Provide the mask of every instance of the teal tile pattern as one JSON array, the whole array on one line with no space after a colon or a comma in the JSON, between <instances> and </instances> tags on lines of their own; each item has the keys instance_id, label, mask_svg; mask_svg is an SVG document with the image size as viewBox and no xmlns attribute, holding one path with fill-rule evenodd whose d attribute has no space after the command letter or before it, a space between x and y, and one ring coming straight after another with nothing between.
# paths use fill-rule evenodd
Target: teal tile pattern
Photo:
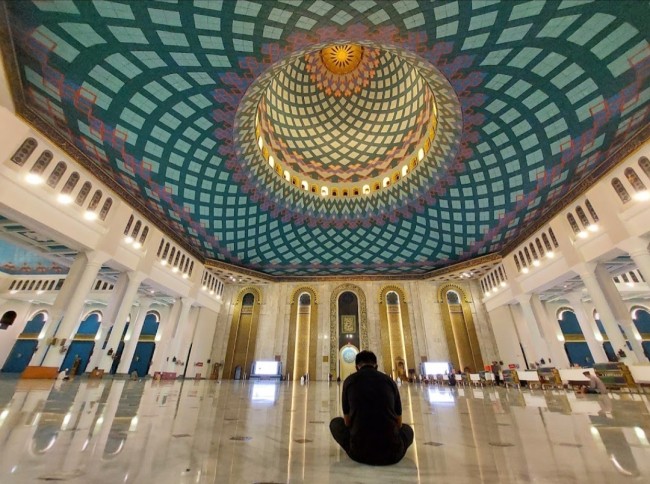
<instances>
[{"instance_id":1,"label":"teal tile pattern","mask_svg":"<svg viewBox=\"0 0 650 484\"><path fill-rule=\"evenodd\" d=\"M168 2L70 0L63 2L8 2L9 18L27 106L112 174L113 180L141 200L141 204L206 257L278 275L414 274L499 250L588 175L606 168L611 155L647 124L650 9L641 1L578 2L354 1L309 0L277 3L263 0ZM394 186L368 197L328 199L312 196L272 176L248 138L251 120L247 112L254 100L248 97L277 66L299 52L340 39L392 48L426 73L441 112L441 126L426 163ZM301 100L285 100L296 107Z\"/></svg>"}]
</instances>

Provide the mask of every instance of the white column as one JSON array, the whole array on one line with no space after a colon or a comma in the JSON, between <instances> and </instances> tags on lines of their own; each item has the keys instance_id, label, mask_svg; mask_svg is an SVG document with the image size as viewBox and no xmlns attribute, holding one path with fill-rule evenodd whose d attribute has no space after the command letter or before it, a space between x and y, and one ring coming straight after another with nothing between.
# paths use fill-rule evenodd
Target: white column
<instances>
[{"instance_id":1,"label":"white column","mask_svg":"<svg viewBox=\"0 0 650 484\"><path fill-rule=\"evenodd\" d=\"M568 368L570 363L564 347L564 337L559 322L555 316L551 316L545 304L540 299L538 295L533 295L531 299L531 303L541 318L540 322L544 330L545 335L545 339L551 353L553 366L560 368ZM548 364L550 362L546 359Z\"/></svg>"},{"instance_id":2,"label":"white column","mask_svg":"<svg viewBox=\"0 0 650 484\"><path fill-rule=\"evenodd\" d=\"M165 371L165 359L167 355L167 351L181 308L181 299L179 298L174 303L168 315L166 320L162 320L159 324L158 331L155 340L157 340L151 367L150 365L150 372L161 371Z\"/></svg>"},{"instance_id":3,"label":"white column","mask_svg":"<svg viewBox=\"0 0 650 484\"><path fill-rule=\"evenodd\" d=\"M113 329L105 349L100 351L99 368L107 372L111 369L113 362L112 356L108 356L108 352L111 348L116 354L125 327L133 306L134 301L137 296L137 292L140 286L141 282L145 279L145 275L137 272L127 272L126 275L128 281L121 298L115 298L115 300L111 300L109 307L114 304L114 316L112 320ZM121 362L125 356L123 351Z\"/></svg>"},{"instance_id":4,"label":"white column","mask_svg":"<svg viewBox=\"0 0 650 484\"><path fill-rule=\"evenodd\" d=\"M103 263L108 260L108 256L100 252L91 252L84 254L86 262L77 282L73 293L64 309L64 313L58 328L55 333L56 338L64 338L69 341L74 336L74 332L78 326L79 322L86 298L89 293ZM40 366L59 366L65 355L59 351L56 347L51 347L50 351L46 352ZM56 325L56 320L51 322Z\"/></svg>"},{"instance_id":5,"label":"white column","mask_svg":"<svg viewBox=\"0 0 650 484\"><path fill-rule=\"evenodd\" d=\"M619 245L622 249L628 252L630 256L637 266L646 281L650 281L650 253L648 249L648 241L640 238L632 238Z\"/></svg>"},{"instance_id":6,"label":"white column","mask_svg":"<svg viewBox=\"0 0 650 484\"><path fill-rule=\"evenodd\" d=\"M124 340L125 342L120 362L118 366L117 373L127 373L130 367L135 351L143 324L147 313L153 301L149 298L144 298L140 301L140 305L137 317L134 322L130 324Z\"/></svg>"},{"instance_id":7,"label":"white column","mask_svg":"<svg viewBox=\"0 0 650 484\"><path fill-rule=\"evenodd\" d=\"M634 352L626 351L630 362L646 361L640 343L635 337L638 332L635 327L632 332L633 323L630 315L625 316L627 310L615 285L611 276L603 266L591 263L582 265L577 269L595 305L610 341L615 352L627 348L622 333L618 327L619 323L630 337L629 339ZM622 312L620 307L616 306L622 306Z\"/></svg>"},{"instance_id":8,"label":"white column","mask_svg":"<svg viewBox=\"0 0 650 484\"><path fill-rule=\"evenodd\" d=\"M38 350L35 352L31 360L31 365L41 365L45 355L51 349L47 343L55 334L68 302L75 291L77 283L85 268L87 260L84 253L79 253L70 268L63 285L58 293L52 306L48 311L48 318L44 326L44 332L40 342ZM53 352L57 348L52 348Z\"/></svg>"},{"instance_id":9,"label":"white column","mask_svg":"<svg viewBox=\"0 0 650 484\"><path fill-rule=\"evenodd\" d=\"M531 340L535 354L535 360L536 362L543 358L548 359L550 355L548 347L544 339L543 331L540 325L540 321L542 316L544 315L538 314L539 310L533 307L531 294L522 294L516 297L520 304L521 308Z\"/></svg>"},{"instance_id":10,"label":"white column","mask_svg":"<svg viewBox=\"0 0 650 484\"><path fill-rule=\"evenodd\" d=\"M567 298L571 305L584 336L595 363L602 363L608 361L602 342L602 337L593 318L588 316L583 306L581 294L576 292L567 294ZM597 341L597 334L601 339L601 341Z\"/></svg>"},{"instance_id":11,"label":"white column","mask_svg":"<svg viewBox=\"0 0 650 484\"><path fill-rule=\"evenodd\" d=\"M100 328L97 333L96 345L89 361L87 368L89 371L99 366L101 358L106 350L102 350L103 342L106 338L107 334L114 322L116 313L118 309L128 283L128 277L126 273L121 273L118 278L111 292L111 296L106 309L103 312Z\"/></svg>"},{"instance_id":12,"label":"white column","mask_svg":"<svg viewBox=\"0 0 650 484\"><path fill-rule=\"evenodd\" d=\"M181 306L178 318L175 322L171 337L167 344L167 350L165 353L166 360L164 364L164 371L174 372L175 371L180 372L173 360L174 358L182 360L184 359L185 355L178 354L180 347L183 331L183 330L188 323L187 319L193 302L191 299L183 297L181 300Z\"/></svg>"}]
</instances>

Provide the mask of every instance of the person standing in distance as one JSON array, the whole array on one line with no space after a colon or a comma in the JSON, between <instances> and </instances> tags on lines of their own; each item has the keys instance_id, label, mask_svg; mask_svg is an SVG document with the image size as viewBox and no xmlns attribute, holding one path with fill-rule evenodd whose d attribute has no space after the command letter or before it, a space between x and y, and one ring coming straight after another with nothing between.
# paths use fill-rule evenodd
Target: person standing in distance
<instances>
[{"instance_id":1,"label":"person standing in distance","mask_svg":"<svg viewBox=\"0 0 650 484\"><path fill-rule=\"evenodd\" d=\"M355 364L357 371L346 378L343 384L342 395L342 407L344 416L334 418L330 423L330 430L337 443L343 448L350 458L358 462L371 465L391 465L400 461L413 441L414 433L410 426L402 423L402 409L399 391L394 381L386 375L377 370L377 359L375 353L368 351L362 351L356 355Z\"/></svg>"}]
</instances>

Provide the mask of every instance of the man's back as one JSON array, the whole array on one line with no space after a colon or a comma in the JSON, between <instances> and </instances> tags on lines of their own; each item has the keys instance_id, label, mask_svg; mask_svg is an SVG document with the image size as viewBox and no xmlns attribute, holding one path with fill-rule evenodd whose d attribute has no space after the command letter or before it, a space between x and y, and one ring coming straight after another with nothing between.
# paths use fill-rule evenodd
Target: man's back
<instances>
[{"instance_id":1,"label":"man's back","mask_svg":"<svg viewBox=\"0 0 650 484\"><path fill-rule=\"evenodd\" d=\"M399 427L398 422L402 412L400 396L396 384L386 375L369 366L364 366L344 381L342 398L343 412L350 417L351 455L360 460L369 463L376 463L383 462L403 453L403 443L399 436Z\"/></svg>"}]
</instances>

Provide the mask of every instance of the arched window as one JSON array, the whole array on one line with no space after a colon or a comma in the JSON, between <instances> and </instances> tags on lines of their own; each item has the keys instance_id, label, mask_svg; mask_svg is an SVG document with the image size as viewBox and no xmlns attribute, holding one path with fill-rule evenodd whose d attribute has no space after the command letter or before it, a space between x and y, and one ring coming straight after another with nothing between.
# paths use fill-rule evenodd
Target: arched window
<instances>
[{"instance_id":1,"label":"arched window","mask_svg":"<svg viewBox=\"0 0 650 484\"><path fill-rule=\"evenodd\" d=\"M399 297L397 293L393 291L386 293L386 303L389 305L397 305L399 302Z\"/></svg>"},{"instance_id":2,"label":"arched window","mask_svg":"<svg viewBox=\"0 0 650 484\"><path fill-rule=\"evenodd\" d=\"M0 328L4 329L13 324L16 319L17 315L16 311L11 310L6 312L5 312L0 319Z\"/></svg>"},{"instance_id":3,"label":"arched window","mask_svg":"<svg viewBox=\"0 0 650 484\"><path fill-rule=\"evenodd\" d=\"M638 192L646 190L645 186L639 177L636 173L632 168L628 168L623 172L628 181L632 186L635 191Z\"/></svg>"},{"instance_id":4,"label":"arched window","mask_svg":"<svg viewBox=\"0 0 650 484\"><path fill-rule=\"evenodd\" d=\"M514 261L516 265L517 270L519 271L521 270L521 266L517 254L514 254Z\"/></svg>"},{"instance_id":5,"label":"arched window","mask_svg":"<svg viewBox=\"0 0 650 484\"><path fill-rule=\"evenodd\" d=\"M124 235L128 237L131 229L131 227L134 221L134 217L135 216L131 215L124 230ZM161 248L164 241L164 238L161 242ZM160 255L160 251L159 249L158 255Z\"/></svg>"},{"instance_id":6,"label":"arched window","mask_svg":"<svg viewBox=\"0 0 650 484\"><path fill-rule=\"evenodd\" d=\"M105 220L109 212L113 202L111 198L109 196L104 202L100 211L99 218L103 221Z\"/></svg>"},{"instance_id":7,"label":"arched window","mask_svg":"<svg viewBox=\"0 0 650 484\"><path fill-rule=\"evenodd\" d=\"M53 158L53 154L49 151L46 150L40 155L32 167L30 173L38 175L42 174L46 169L50 163Z\"/></svg>"},{"instance_id":8,"label":"arched window","mask_svg":"<svg viewBox=\"0 0 650 484\"><path fill-rule=\"evenodd\" d=\"M306 293L302 293L299 298L299 305L304 306L309 306L311 303L311 298L310 294Z\"/></svg>"},{"instance_id":9,"label":"arched window","mask_svg":"<svg viewBox=\"0 0 650 484\"><path fill-rule=\"evenodd\" d=\"M92 187L91 183L87 181L82 186L75 200L76 205L82 206L84 203L92 188Z\"/></svg>"},{"instance_id":10,"label":"arched window","mask_svg":"<svg viewBox=\"0 0 650 484\"><path fill-rule=\"evenodd\" d=\"M255 298L253 294L252 293L248 293L243 296L242 301L242 305L245 306L253 306Z\"/></svg>"},{"instance_id":11,"label":"arched window","mask_svg":"<svg viewBox=\"0 0 650 484\"><path fill-rule=\"evenodd\" d=\"M11 158L11 161L19 166L23 166L27 160L35 150L38 145L37 141L33 138L30 137L25 140L19 148L14 154Z\"/></svg>"},{"instance_id":12,"label":"arched window","mask_svg":"<svg viewBox=\"0 0 650 484\"><path fill-rule=\"evenodd\" d=\"M460 298L457 292L453 291L448 291L446 294L446 298L448 303L451 304L460 304Z\"/></svg>"},{"instance_id":13,"label":"arched window","mask_svg":"<svg viewBox=\"0 0 650 484\"><path fill-rule=\"evenodd\" d=\"M102 193L101 190L96 190L92 197L90 202L88 206L88 210L90 211L94 211L97 207L102 197Z\"/></svg>"},{"instance_id":14,"label":"arched window","mask_svg":"<svg viewBox=\"0 0 650 484\"><path fill-rule=\"evenodd\" d=\"M650 160L646 157L641 156L638 161L639 167L642 169L646 176L650 178Z\"/></svg>"},{"instance_id":15,"label":"arched window","mask_svg":"<svg viewBox=\"0 0 650 484\"><path fill-rule=\"evenodd\" d=\"M61 191L62 194L66 194L67 195L71 193L73 191L77 184L80 178L79 174L77 172L73 172L68 178L66 182Z\"/></svg>"},{"instance_id":16,"label":"arched window","mask_svg":"<svg viewBox=\"0 0 650 484\"><path fill-rule=\"evenodd\" d=\"M629 195L622 182L618 178L614 178L611 182L612 186L620 199L624 203L628 203L631 199Z\"/></svg>"},{"instance_id":17,"label":"arched window","mask_svg":"<svg viewBox=\"0 0 650 484\"><path fill-rule=\"evenodd\" d=\"M584 228L587 228L590 224L588 219L582 207L578 206L576 209L576 213L578 217Z\"/></svg>"},{"instance_id":18,"label":"arched window","mask_svg":"<svg viewBox=\"0 0 650 484\"><path fill-rule=\"evenodd\" d=\"M571 228L576 236L580 231L580 229L573 215L571 214L567 214L567 219L571 227Z\"/></svg>"},{"instance_id":19,"label":"arched window","mask_svg":"<svg viewBox=\"0 0 650 484\"><path fill-rule=\"evenodd\" d=\"M589 199L585 200L585 205L589 213L592 218L593 222L597 223L599 220L599 218L595 210L589 200L587 200Z\"/></svg>"},{"instance_id":20,"label":"arched window","mask_svg":"<svg viewBox=\"0 0 650 484\"><path fill-rule=\"evenodd\" d=\"M54 169L49 176L47 180L47 185L51 187L51 188L55 188L61 179L67 168L66 162L58 162Z\"/></svg>"}]
</instances>

